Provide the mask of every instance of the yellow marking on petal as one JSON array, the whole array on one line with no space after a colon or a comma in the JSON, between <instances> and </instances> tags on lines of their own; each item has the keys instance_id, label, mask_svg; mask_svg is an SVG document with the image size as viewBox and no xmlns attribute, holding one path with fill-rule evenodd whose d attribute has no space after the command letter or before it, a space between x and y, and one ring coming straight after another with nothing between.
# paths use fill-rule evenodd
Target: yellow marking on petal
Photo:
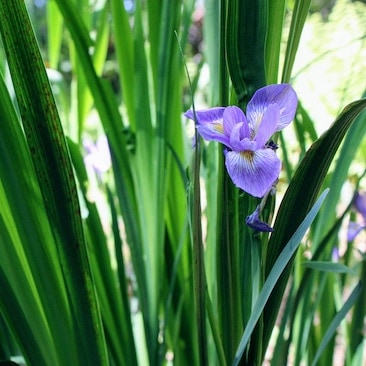
<instances>
[{"instance_id":1,"label":"yellow marking on petal","mask_svg":"<svg viewBox=\"0 0 366 366\"><path fill-rule=\"evenodd\" d=\"M253 151L245 150L246 151L241 151L240 154L244 159L250 162L252 162L254 156L254 152Z\"/></svg>"},{"instance_id":2,"label":"yellow marking on petal","mask_svg":"<svg viewBox=\"0 0 366 366\"><path fill-rule=\"evenodd\" d=\"M214 124L214 129L218 132L222 134L224 133L223 124L217 123Z\"/></svg>"}]
</instances>

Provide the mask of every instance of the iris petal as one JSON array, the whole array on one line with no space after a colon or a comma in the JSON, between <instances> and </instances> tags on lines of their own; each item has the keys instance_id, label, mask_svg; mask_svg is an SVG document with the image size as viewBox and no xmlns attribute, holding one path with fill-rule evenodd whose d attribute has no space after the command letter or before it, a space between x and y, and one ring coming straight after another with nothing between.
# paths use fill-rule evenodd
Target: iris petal
<instances>
[{"instance_id":1,"label":"iris petal","mask_svg":"<svg viewBox=\"0 0 366 366\"><path fill-rule=\"evenodd\" d=\"M272 185L278 177L281 167L281 162L272 149L261 149L253 152L249 151L240 152L230 151L226 152L226 167L229 175L236 186L255 197L263 197L268 192Z\"/></svg>"},{"instance_id":2,"label":"iris petal","mask_svg":"<svg viewBox=\"0 0 366 366\"><path fill-rule=\"evenodd\" d=\"M261 123L259 124L257 132L254 138L260 148L264 147L264 146L275 131L277 123L279 116L279 109L277 105L270 105L264 113Z\"/></svg>"},{"instance_id":3,"label":"iris petal","mask_svg":"<svg viewBox=\"0 0 366 366\"><path fill-rule=\"evenodd\" d=\"M197 121L198 124L215 123L221 123L222 125L223 114L226 108L224 107L214 107L216 108L211 108L204 110L196 111L196 115ZM193 110L189 110L183 115L188 118L194 120L194 114Z\"/></svg>"},{"instance_id":4,"label":"iris petal","mask_svg":"<svg viewBox=\"0 0 366 366\"><path fill-rule=\"evenodd\" d=\"M230 136L232 130L239 122L243 126L241 132L244 135L240 138L249 137L250 133L246 117L241 109L235 106L230 106L225 109L223 116L223 123L225 134L228 136Z\"/></svg>"},{"instance_id":5,"label":"iris petal","mask_svg":"<svg viewBox=\"0 0 366 366\"><path fill-rule=\"evenodd\" d=\"M261 122L264 113L268 106L272 104L278 105L280 112L279 120L277 124L276 131L280 131L284 128L294 119L298 102L296 94L292 87L288 84L272 84L257 90L248 104L246 112L249 124L255 129L257 124Z\"/></svg>"},{"instance_id":6,"label":"iris petal","mask_svg":"<svg viewBox=\"0 0 366 366\"><path fill-rule=\"evenodd\" d=\"M229 137L225 135L223 125L223 115L225 108L223 107L217 107L215 108L211 108L206 110L196 111L197 126L197 130L202 137L208 141L217 141L227 145L229 144ZM188 118L194 120L194 115L193 110L188 110L184 115Z\"/></svg>"},{"instance_id":7,"label":"iris petal","mask_svg":"<svg viewBox=\"0 0 366 366\"><path fill-rule=\"evenodd\" d=\"M233 128L230 135L230 148L235 151L239 151L248 150L254 151L257 149L257 145L256 141L253 141L246 137L246 133L248 132L248 127L246 123L237 123Z\"/></svg>"}]
</instances>

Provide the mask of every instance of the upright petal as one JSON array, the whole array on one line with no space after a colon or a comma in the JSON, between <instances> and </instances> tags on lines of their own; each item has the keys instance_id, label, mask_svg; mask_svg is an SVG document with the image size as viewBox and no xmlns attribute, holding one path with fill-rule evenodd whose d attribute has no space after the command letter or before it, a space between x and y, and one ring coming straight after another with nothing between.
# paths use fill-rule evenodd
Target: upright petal
<instances>
[{"instance_id":1,"label":"upright petal","mask_svg":"<svg viewBox=\"0 0 366 366\"><path fill-rule=\"evenodd\" d=\"M262 120L257 129L256 134L253 139L257 142L258 148L263 148L271 136L272 136L276 129L279 118L279 107L274 104L273 105L269 105L263 115Z\"/></svg>"},{"instance_id":2,"label":"upright petal","mask_svg":"<svg viewBox=\"0 0 366 366\"><path fill-rule=\"evenodd\" d=\"M230 136L232 130L237 124L241 123L242 126L241 131L242 134L241 139L245 137L249 137L250 133L246 117L242 110L239 107L235 106L230 106L225 109L225 110L223 114L223 121L224 131L227 136Z\"/></svg>"},{"instance_id":3,"label":"upright petal","mask_svg":"<svg viewBox=\"0 0 366 366\"><path fill-rule=\"evenodd\" d=\"M214 107L216 108L205 109L207 110L196 111L197 126L197 130L204 139L208 141L214 140L228 145L229 140L228 136L226 136L224 132L223 121L223 115L225 108L223 107ZM188 110L184 115L188 118L194 120L194 114L193 110Z\"/></svg>"},{"instance_id":4,"label":"upright petal","mask_svg":"<svg viewBox=\"0 0 366 366\"><path fill-rule=\"evenodd\" d=\"M242 132L242 131L244 124L243 122L239 123L238 123L233 126L230 132L230 148L235 151L239 151L243 150L241 144L242 136L241 138Z\"/></svg>"},{"instance_id":5,"label":"upright petal","mask_svg":"<svg viewBox=\"0 0 366 366\"><path fill-rule=\"evenodd\" d=\"M270 104L276 104L279 106L280 114L279 120L277 124L276 131L280 131L290 123L294 119L298 102L296 93L289 84L272 84L257 90L248 104L246 113L249 123L255 131L257 126L261 121L264 113Z\"/></svg>"},{"instance_id":6,"label":"upright petal","mask_svg":"<svg viewBox=\"0 0 366 366\"><path fill-rule=\"evenodd\" d=\"M230 146L229 146L232 150L240 152L240 151L249 150L253 151L257 150L257 143L256 141L252 141L249 137L249 129L247 124L243 122L239 123L238 123L232 128L230 136Z\"/></svg>"},{"instance_id":7,"label":"upright petal","mask_svg":"<svg viewBox=\"0 0 366 366\"><path fill-rule=\"evenodd\" d=\"M278 177L281 167L281 163L275 152L271 149L263 149L252 152L248 151L241 152L229 151L226 154L226 167L229 175L236 186L255 197L263 197L269 190Z\"/></svg>"}]
</instances>

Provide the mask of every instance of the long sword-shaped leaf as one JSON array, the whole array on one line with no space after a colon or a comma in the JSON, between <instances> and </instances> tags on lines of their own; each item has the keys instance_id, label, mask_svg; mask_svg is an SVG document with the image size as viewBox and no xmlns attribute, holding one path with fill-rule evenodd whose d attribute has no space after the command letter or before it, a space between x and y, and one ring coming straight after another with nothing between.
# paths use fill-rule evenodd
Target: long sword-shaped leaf
<instances>
[{"instance_id":1,"label":"long sword-shaped leaf","mask_svg":"<svg viewBox=\"0 0 366 366\"><path fill-rule=\"evenodd\" d=\"M327 233L335 219L336 215L336 206L339 200L339 197L344 183L347 178L349 168L364 137L366 132L366 113L364 110L357 118L351 127L345 139L339 154L329 185L331 189L329 200L325 204L324 208L320 212L314 236L314 242L317 247L319 243L323 238L325 233Z\"/></svg>"},{"instance_id":2,"label":"long sword-shaped leaf","mask_svg":"<svg viewBox=\"0 0 366 366\"><path fill-rule=\"evenodd\" d=\"M245 194L239 196L239 192L233 185L227 173L219 184L219 194L222 198L222 205L223 214L218 216L222 230L218 239L217 247L218 269L217 273L219 297L219 309L223 338L223 344L227 360L232 361L243 327L243 319L247 319L249 314L252 292L252 261L254 253L249 246L251 242L249 230L243 223L250 211L257 203L255 199ZM226 14L226 25L221 30L225 35L227 64L231 79L237 98L239 106L244 110L249 100L255 91L266 84L265 44L268 27L268 0L262 0L254 2L245 0L233 0L227 2L227 6L223 5L221 11ZM255 356L261 348L261 332L257 331L254 336L251 352ZM248 297L243 302L241 295L242 291L246 291Z\"/></svg>"},{"instance_id":3,"label":"long sword-shaped leaf","mask_svg":"<svg viewBox=\"0 0 366 366\"><path fill-rule=\"evenodd\" d=\"M266 43L266 50L265 54L266 58L266 80L268 84L278 83L279 59L280 59L281 47L282 33L285 14L286 6L286 0L269 0L268 23L268 29Z\"/></svg>"},{"instance_id":4,"label":"long sword-shaped leaf","mask_svg":"<svg viewBox=\"0 0 366 366\"><path fill-rule=\"evenodd\" d=\"M76 342L71 330L73 326L70 317L70 312L57 253L51 245L54 241L32 163L27 148L24 134L10 97L2 79L0 79L0 114L2 118L2 124L0 132L0 190L1 218L2 226L0 230L0 264L2 275L1 281L6 282L6 286L1 286L1 299L14 298L11 303L3 301L1 307L1 311L7 314L6 319L17 339L27 361L32 363L40 361L36 352L29 353L28 349L39 348L43 354L45 363L54 363L57 352L53 345L60 342L71 351L67 355L76 354ZM28 323L24 324L23 317L17 313L20 308L23 314L33 314L26 318ZM24 326L30 329L38 329L31 336L23 330ZM49 332L49 323L59 331L50 336ZM62 356L64 362L75 362L73 355L69 358ZM7 288L12 292L10 295Z\"/></svg>"},{"instance_id":5,"label":"long sword-shaped leaf","mask_svg":"<svg viewBox=\"0 0 366 366\"><path fill-rule=\"evenodd\" d=\"M236 353L233 365L238 365L241 358L250 339L250 337L263 310L268 301L269 297L281 275L290 261L299 246L306 231L310 226L319 210L328 192L329 191L324 191L310 211L281 252L271 270L265 282L254 307Z\"/></svg>"},{"instance_id":6,"label":"long sword-shaped leaf","mask_svg":"<svg viewBox=\"0 0 366 366\"><path fill-rule=\"evenodd\" d=\"M347 106L328 131L317 140L308 151L295 174L292 180L279 209L274 228L274 232L269 241L266 265L266 273L269 273L272 267L283 247L283 243L287 242L309 210L315 199L322 185L330 165L337 150L349 128L357 116L366 106L366 100L359 100ZM292 260L283 274L271 296L270 306L267 306L264 313L265 321L265 344L267 344L274 324L281 301L283 293L289 277L292 265Z\"/></svg>"},{"instance_id":7,"label":"long sword-shaped leaf","mask_svg":"<svg viewBox=\"0 0 366 366\"><path fill-rule=\"evenodd\" d=\"M360 295L361 293L361 283L358 283L342 307L336 315L331 323L328 328L321 342L318 347L318 349L315 355L311 365L315 366L326 346L336 331L338 326L345 317Z\"/></svg>"},{"instance_id":8,"label":"long sword-shaped leaf","mask_svg":"<svg viewBox=\"0 0 366 366\"><path fill-rule=\"evenodd\" d=\"M25 6L24 2L19 0L10 2L4 0L0 2L0 11L1 21L0 28L15 89L20 112L29 148L38 179L49 220L52 224L54 237L71 306L75 332L79 341L78 350L85 363L105 365L107 360L104 337L102 329L100 316L86 250L78 200L76 192L76 185L70 160L60 121L42 60Z\"/></svg>"},{"instance_id":9,"label":"long sword-shaped leaf","mask_svg":"<svg viewBox=\"0 0 366 366\"><path fill-rule=\"evenodd\" d=\"M300 40L301 35L303 28L308 12L311 0L296 0L293 12L289 33L289 37L287 43L282 78L282 82L289 82L296 55Z\"/></svg>"},{"instance_id":10,"label":"long sword-shaped leaf","mask_svg":"<svg viewBox=\"0 0 366 366\"><path fill-rule=\"evenodd\" d=\"M124 264L122 256L122 244L118 230L116 210L111 192L108 190L108 196L111 209L114 236L116 244L116 257L118 264L119 283L117 281L111 265L111 259L109 255L107 240L104 232L99 214L95 203L88 200L87 189L88 182L87 173L80 150L80 147L68 139L68 144L73 162L88 212L88 216L85 221L88 244L91 249L91 262L98 295L109 354L111 362L117 365L133 365L137 364L133 333L132 329L130 309L126 285ZM122 343L125 347L120 347Z\"/></svg>"},{"instance_id":11,"label":"long sword-shaped leaf","mask_svg":"<svg viewBox=\"0 0 366 366\"><path fill-rule=\"evenodd\" d=\"M236 92L239 106L245 107L247 102L257 89L264 86L266 82L265 73L265 41L268 23L268 0L260 0L255 2L244 0L234 0L228 2L227 25L227 62L234 88Z\"/></svg>"}]
</instances>

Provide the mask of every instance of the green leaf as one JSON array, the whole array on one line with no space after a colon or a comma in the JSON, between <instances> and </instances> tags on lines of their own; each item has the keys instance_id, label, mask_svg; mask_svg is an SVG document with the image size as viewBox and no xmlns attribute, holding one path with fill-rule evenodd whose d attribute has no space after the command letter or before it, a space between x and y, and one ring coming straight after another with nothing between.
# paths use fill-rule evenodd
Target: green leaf
<instances>
[{"instance_id":1,"label":"green leaf","mask_svg":"<svg viewBox=\"0 0 366 366\"><path fill-rule=\"evenodd\" d=\"M293 11L287 44L285 53L285 57L282 75L282 82L289 82L290 80L292 71L302 32L309 9L311 0L297 0Z\"/></svg>"},{"instance_id":2,"label":"green leaf","mask_svg":"<svg viewBox=\"0 0 366 366\"><path fill-rule=\"evenodd\" d=\"M121 85L123 92L123 97L128 116L129 123L133 131L135 130L135 106L134 102L135 96L135 85L134 74L130 71L134 69L134 41L132 32L130 28L128 15L121 0L111 0L111 12L113 20L113 27L116 40L115 44L116 48L117 59L119 67Z\"/></svg>"},{"instance_id":3,"label":"green leaf","mask_svg":"<svg viewBox=\"0 0 366 366\"><path fill-rule=\"evenodd\" d=\"M265 48L266 36L268 28L268 0L259 0L254 2L246 0L233 0L228 2L226 33L227 55L227 61L231 79L237 96L239 107L244 108L255 91L266 84L265 68Z\"/></svg>"},{"instance_id":4,"label":"green leaf","mask_svg":"<svg viewBox=\"0 0 366 366\"><path fill-rule=\"evenodd\" d=\"M63 20L54 0L50 0L47 4L47 16L48 32L47 36L48 44L48 60L51 68L57 69L60 58L61 53L62 37L63 24Z\"/></svg>"},{"instance_id":5,"label":"green leaf","mask_svg":"<svg viewBox=\"0 0 366 366\"><path fill-rule=\"evenodd\" d=\"M85 363L107 364L107 356L97 301L86 249L77 194L76 185L65 139L42 59L33 33L31 24L23 1L17 0L11 2L0 0L0 15L2 19L0 28L19 107L24 129L32 159L36 172L48 218L51 224L55 247L54 249L58 254L70 304L75 335L80 340L77 357L83 359ZM63 345L59 343L56 347L60 356L64 351ZM55 327L50 323L50 329Z\"/></svg>"},{"instance_id":6,"label":"green leaf","mask_svg":"<svg viewBox=\"0 0 366 366\"><path fill-rule=\"evenodd\" d=\"M324 191L295 232L283 249L273 266L266 280L254 306L243 335L234 359L233 365L238 365L241 359L260 316L267 303L271 293L275 287L281 275L297 250L303 237L315 218L328 192L329 191Z\"/></svg>"},{"instance_id":7,"label":"green leaf","mask_svg":"<svg viewBox=\"0 0 366 366\"><path fill-rule=\"evenodd\" d=\"M330 228L336 217L336 208L343 185L347 178L349 169L357 151L360 147L360 145L364 138L366 131L366 113L364 110L355 120L350 128L348 133L340 150L339 155L334 170L330 179L329 186L331 190L330 195L330 199L326 202L324 207L320 212L314 236L314 243L317 247L320 240L322 240L324 235Z\"/></svg>"},{"instance_id":8,"label":"green leaf","mask_svg":"<svg viewBox=\"0 0 366 366\"><path fill-rule=\"evenodd\" d=\"M351 308L357 300L361 292L361 283L358 283L342 307L337 313L333 320L329 326L323 338L318 347L317 351L311 364L313 366L315 366L321 355L329 342L335 333L342 320L344 319Z\"/></svg>"},{"instance_id":9,"label":"green leaf","mask_svg":"<svg viewBox=\"0 0 366 366\"><path fill-rule=\"evenodd\" d=\"M218 105L219 97L219 81L220 83L219 74L220 76L219 69L221 60L220 57L222 51L218 45L218 41L221 32L219 24L220 24L220 13L221 3L215 0L205 0L205 15L203 24L203 28L205 44L205 55L210 71L209 105L212 106Z\"/></svg>"},{"instance_id":10,"label":"green leaf","mask_svg":"<svg viewBox=\"0 0 366 366\"><path fill-rule=\"evenodd\" d=\"M340 273L345 273L353 275L356 275L356 272L348 267L340 263L331 262L323 261L304 261L306 262L302 262L302 265L308 268L325 272Z\"/></svg>"},{"instance_id":11,"label":"green leaf","mask_svg":"<svg viewBox=\"0 0 366 366\"><path fill-rule=\"evenodd\" d=\"M278 82L279 63L280 59L282 35L284 19L285 18L286 2L285 0L269 0L268 21L268 29L266 41L266 48L265 52L266 60L266 78L267 84L273 84Z\"/></svg>"},{"instance_id":12,"label":"green leaf","mask_svg":"<svg viewBox=\"0 0 366 366\"><path fill-rule=\"evenodd\" d=\"M295 173L283 199L278 212L274 226L274 231L269 241L266 265L266 273L269 273L272 267L283 247L283 243L286 243L303 219L314 201L324 181L327 172L337 150L349 128L357 116L366 106L366 100L359 100L347 106L333 124L311 147L307 152L299 167ZM271 306L266 307L264 314L265 322L264 320L265 328L264 334L265 338L265 344L268 344L269 339L277 314L282 298L283 293L291 271L292 265L291 261L282 276L276 288L271 296Z\"/></svg>"}]
</instances>

